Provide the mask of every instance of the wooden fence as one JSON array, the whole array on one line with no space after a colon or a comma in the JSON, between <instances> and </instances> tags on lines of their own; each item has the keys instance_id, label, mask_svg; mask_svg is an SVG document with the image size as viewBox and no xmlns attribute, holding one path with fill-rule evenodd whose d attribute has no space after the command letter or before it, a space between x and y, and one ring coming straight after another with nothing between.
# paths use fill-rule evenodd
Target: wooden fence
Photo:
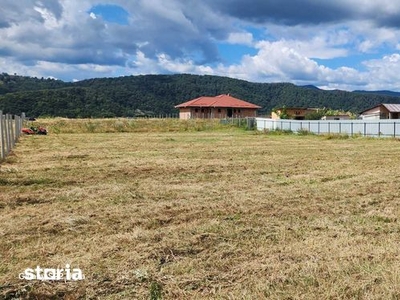
<instances>
[{"instance_id":1,"label":"wooden fence","mask_svg":"<svg viewBox=\"0 0 400 300\"><path fill-rule=\"evenodd\" d=\"M23 114L20 116L8 114L3 115L2 111L0 111L0 161L4 160L6 156L10 153L13 148L15 147L16 143L21 135L21 132L25 115Z\"/></svg>"}]
</instances>

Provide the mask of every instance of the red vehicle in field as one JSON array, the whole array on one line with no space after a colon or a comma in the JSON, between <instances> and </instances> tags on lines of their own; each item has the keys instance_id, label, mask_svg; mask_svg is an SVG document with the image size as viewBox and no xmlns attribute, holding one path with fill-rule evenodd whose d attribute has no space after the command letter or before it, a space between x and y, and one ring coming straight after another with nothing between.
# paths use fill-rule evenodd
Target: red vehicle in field
<instances>
[{"instance_id":1,"label":"red vehicle in field","mask_svg":"<svg viewBox=\"0 0 400 300\"><path fill-rule=\"evenodd\" d=\"M47 135L47 130L43 127L40 126L38 127L22 128L22 133L30 135L36 134L41 135Z\"/></svg>"}]
</instances>

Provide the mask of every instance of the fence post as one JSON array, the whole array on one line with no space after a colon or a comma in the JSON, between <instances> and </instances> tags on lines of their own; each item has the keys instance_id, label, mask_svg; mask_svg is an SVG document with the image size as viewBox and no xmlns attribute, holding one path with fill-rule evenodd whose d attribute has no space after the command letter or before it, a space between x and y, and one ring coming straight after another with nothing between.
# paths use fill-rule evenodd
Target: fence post
<instances>
[{"instance_id":1,"label":"fence post","mask_svg":"<svg viewBox=\"0 0 400 300\"><path fill-rule=\"evenodd\" d=\"M0 154L0 158L2 161L5 157L5 149L4 128L4 121L3 123L4 117L2 112L0 109L0 141L1 145Z\"/></svg>"},{"instance_id":2,"label":"fence post","mask_svg":"<svg viewBox=\"0 0 400 300\"><path fill-rule=\"evenodd\" d=\"M366 123L364 121L364 136L366 136Z\"/></svg>"},{"instance_id":3,"label":"fence post","mask_svg":"<svg viewBox=\"0 0 400 300\"><path fill-rule=\"evenodd\" d=\"M13 121L13 115L9 114L9 120L10 136L10 149L11 151L14 147L15 143L15 133Z\"/></svg>"},{"instance_id":4,"label":"fence post","mask_svg":"<svg viewBox=\"0 0 400 300\"><path fill-rule=\"evenodd\" d=\"M11 149L15 147L16 141L16 133L15 126L14 128L15 122L13 121L13 117L14 116L10 115L10 127L11 131L10 129L11 137Z\"/></svg>"},{"instance_id":5,"label":"fence post","mask_svg":"<svg viewBox=\"0 0 400 300\"><path fill-rule=\"evenodd\" d=\"M6 155L8 155L11 149L11 144L10 127L10 123L9 119L10 116L11 115L7 114L5 116L5 121L6 125L5 127L6 133L5 131L6 141Z\"/></svg>"},{"instance_id":6,"label":"fence post","mask_svg":"<svg viewBox=\"0 0 400 300\"><path fill-rule=\"evenodd\" d=\"M20 117L16 115L14 117L14 125L13 125L15 130L15 134L14 147L19 138L19 129L18 131L19 123L19 119Z\"/></svg>"},{"instance_id":7,"label":"fence post","mask_svg":"<svg viewBox=\"0 0 400 300\"><path fill-rule=\"evenodd\" d=\"M20 129L20 137L22 134L22 130L26 117L26 116L24 112L21 114Z\"/></svg>"},{"instance_id":8,"label":"fence post","mask_svg":"<svg viewBox=\"0 0 400 300\"><path fill-rule=\"evenodd\" d=\"M19 134L20 138L22 134L23 123L25 118L24 119L24 114L22 114L20 119L19 122Z\"/></svg>"},{"instance_id":9,"label":"fence post","mask_svg":"<svg viewBox=\"0 0 400 300\"><path fill-rule=\"evenodd\" d=\"M382 123L378 122L378 137L380 137L381 133L380 128L380 124Z\"/></svg>"},{"instance_id":10,"label":"fence post","mask_svg":"<svg viewBox=\"0 0 400 300\"><path fill-rule=\"evenodd\" d=\"M23 112L20 116L8 114L3 115L3 111L0 111L0 160L4 160L11 151L14 148L22 133L23 122L25 119L25 115Z\"/></svg>"},{"instance_id":11,"label":"fence post","mask_svg":"<svg viewBox=\"0 0 400 300\"><path fill-rule=\"evenodd\" d=\"M8 140L9 142L8 135L8 129L7 118L7 114L4 114L3 117L3 121L2 119L3 125L3 137L5 152L5 157L7 156L8 152L8 146L9 148Z\"/></svg>"},{"instance_id":12,"label":"fence post","mask_svg":"<svg viewBox=\"0 0 400 300\"><path fill-rule=\"evenodd\" d=\"M13 125L12 116L10 113L8 116L9 135L10 137L9 136L10 142L9 147L9 151L10 153L14 146L14 132Z\"/></svg>"},{"instance_id":13,"label":"fence post","mask_svg":"<svg viewBox=\"0 0 400 300\"><path fill-rule=\"evenodd\" d=\"M15 129L16 141L18 141L21 135L22 126L21 119L22 121L22 117L18 116L15 116Z\"/></svg>"},{"instance_id":14,"label":"fence post","mask_svg":"<svg viewBox=\"0 0 400 300\"><path fill-rule=\"evenodd\" d=\"M394 139L396 136L396 122L394 122L394 130L393 128Z\"/></svg>"},{"instance_id":15,"label":"fence post","mask_svg":"<svg viewBox=\"0 0 400 300\"><path fill-rule=\"evenodd\" d=\"M353 136L353 122L351 122L351 136Z\"/></svg>"}]
</instances>

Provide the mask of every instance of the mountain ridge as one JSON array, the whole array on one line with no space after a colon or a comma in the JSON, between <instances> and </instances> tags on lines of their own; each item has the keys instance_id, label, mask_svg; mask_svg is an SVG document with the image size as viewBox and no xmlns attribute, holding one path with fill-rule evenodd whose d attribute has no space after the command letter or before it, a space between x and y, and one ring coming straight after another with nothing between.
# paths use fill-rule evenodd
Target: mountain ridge
<instances>
[{"instance_id":1,"label":"mountain ridge","mask_svg":"<svg viewBox=\"0 0 400 300\"><path fill-rule=\"evenodd\" d=\"M400 103L400 93L388 91L359 91L323 90L311 85L305 86L298 86L291 83L255 83L243 80L226 77L207 75L176 74L172 75L137 75L118 77L85 79L77 82L64 82L59 80L20 76L3 73L0 76L0 108L3 112L17 114L24 112L30 116L64 117L75 118L100 117L134 117L173 114L179 113L173 106L201 96L215 96L221 94L230 94L235 97L261 106L259 114L268 116L273 108L284 106L299 107L323 107L333 109L338 109L357 113L380 103Z\"/></svg>"}]
</instances>

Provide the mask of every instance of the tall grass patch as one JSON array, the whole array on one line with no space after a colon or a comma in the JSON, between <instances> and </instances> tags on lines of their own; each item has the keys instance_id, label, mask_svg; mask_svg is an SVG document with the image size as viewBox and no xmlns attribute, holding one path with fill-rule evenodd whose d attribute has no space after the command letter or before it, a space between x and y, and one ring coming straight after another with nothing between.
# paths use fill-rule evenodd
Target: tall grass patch
<instances>
[{"instance_id":1,"label":"tall grass patch","mask_svg":"<svg viewBox=\"0 0 400 300\"><path fill-rule=\"evenodd\" d=\"M192 119L188 120L172 119L129 119L125 118L103 119L72 119L56 118L54 119L38 119L37 121L31 122L27 125L42 126L47 128L50 134L71 133L105 133L128 132L173 132L223 130L237 127L237 123L221 123L220 120L214 119Z\"/></svg>"}]
</instances>

